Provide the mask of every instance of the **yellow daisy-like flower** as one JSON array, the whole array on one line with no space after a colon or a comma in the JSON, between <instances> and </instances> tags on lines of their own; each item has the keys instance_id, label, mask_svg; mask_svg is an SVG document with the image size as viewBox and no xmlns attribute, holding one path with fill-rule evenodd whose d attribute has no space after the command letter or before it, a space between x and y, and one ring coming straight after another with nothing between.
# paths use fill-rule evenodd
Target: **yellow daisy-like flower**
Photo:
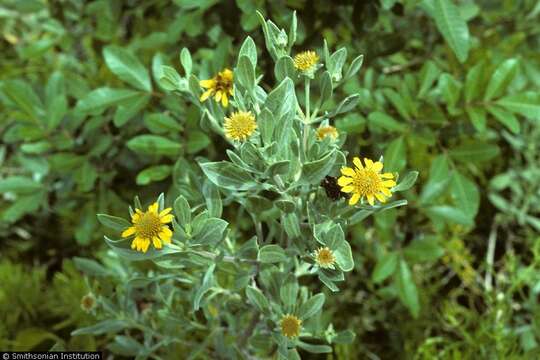
<instances>
[{"instance_id":1,"label":"yellow daisy-like flower","mask_svg":"<svg viewBox=\"0 0 540 360\"><path fill-rule=\"evenodd\" d=\"M362 198L366 197L369 204L373 206L376 198L383 204L387 199L393 195L390 189L396 185L393 173L380 173L383 168L382 162L374 162L368 158L364 158L365 168L362 164L359 158L356 157L352 160L356 168L344 167L341 170L342 175L338 180L338 185L342 187L341 192L353 194L349 201L349 205L354 205Z\"/></svg>"},{"instance_id":2,"label":"yellow daisy-like flower","mask_svg":"<svg viewBox=\"0 0 540 360\"><path fill-rule=\"evenodd\" d=\"M303 72L308 72L314 70L319 60L319 56L313 51L309 50L310 51L305 51L298 54L294 57L294 66L299 70Z\"/></svg>"},{"instance_id":3,"label":"yellow daisy-like flower","mask_svg":"<svg viewBox=\"0 0 540 360\"><path fill-rule=\"evenodd\" d=\"M244 141L252 135L257 128L255 117L251 112L238 111L225 118L224 127L224 131L227 138L234 140L240 141Z\"/></svg>"},{"instance_id":4,"label":"yellow daisy-like flower","mask_svg":"<svg viewBox=\"0 0 540 360\"><path fill-rule=\"evenodd\" d=\"M283 335L289 338L293 338L299 336L301 328L302 321L297 317L290 314L288 314L283 316L280 322L281 330Z\"/></svg>"},{"instance_id":5,"label":"yellow daisy-like flower","mask_svg":"<svg viewBox=\"0 0 540 360\"><path fill-rule=\"evenodd\" d=\"M200 86L207 89L200 97L200 101L204 101L210 97L210 96L215 95L215 99L217 102L221 102L224 107L228 107L229 97L233 95L233 72L229 69L225 69L218 73L214 78L200 81Z\"/></svg>"},{"instance_id":6,"label":"yellow daisy-like flower","mask_svg":"<svg viewBox=\"0 0 540 360\"><path fill-rule=\"evenodd\" d=\"M133 225L122 232L122 237L126 238L135 235L130 248L146 253L151 242L155 248L160 250L163 246L162 242L169 244L171 243L172 233L167 224L172 222L174 215L169 214L173 208L167 208L158 213L159 204L156 202L149 206L146 212L144 212L139 209L135 209L135 212L132 216L131 221Z\"/></svg>"},{"instance_id":7,"label":"yellow daisy-like flower","mask_svg":"<svg viewBox=\"0 0 540 360\"><path fill-rule=\"evenodd\" d=\"M332 268L336 260L332 250L331 250L327 247L321 247L315 251L314 256L316 262L319 267L324 268Z\"/></svg>"},{"instance_id":8,"label":"yellow daisy-like flower","mask_svg":"<svg viewBox=\"0 0 540 360\"><path fill-rule=\"evenodd\" d=\"M337 129L332 126L328 125L326 126L322 126L317 129L316 134L318 140L323 140L324 138L329 137L333 139L333 140L337 139L339 135Z\"/></svg>"}]
</instances>

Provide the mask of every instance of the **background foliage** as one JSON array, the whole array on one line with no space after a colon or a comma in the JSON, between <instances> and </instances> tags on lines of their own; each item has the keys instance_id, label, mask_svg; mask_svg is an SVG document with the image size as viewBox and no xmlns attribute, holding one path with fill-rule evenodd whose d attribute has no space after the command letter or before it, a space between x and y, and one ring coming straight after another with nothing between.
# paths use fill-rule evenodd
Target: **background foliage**
<instances>
[{"instance_id":1,"label":"background foliage","mask_svg":"<svg viewBox=\"0 0 540 360\"><path fill-rule=\"evenodd\" d=\"M2 246L0 269L0 348L45 350L54 346L75 349L103 349L129 358L147 351L116 323L103 330L74 333L101 320L99 311L83 311L80 300L90 292L101 298L100 311L117 311L106 299L135 299L135 311L151 324L162 310L141 291L147 285L131 275L153 270L142 263L130 268L108 250L96 213L123 215L135 194L149 203L162 191L171 199L182 193L190 203L202 203L212 189L186 192L186 173L200 173L197 159L222 160L228 145L200 122L199 108L172 93L162 81L162 64L174 67L184 76L179 56L181 48L190 48L194 74L205 80L224 67L236 65L238 50L248 34L259 46L257 67L271 80L275 68L266 49L256 10L287 30L295 10L298 16L297 41L292 53L312 48L322 55L324 38L330 51L346 48L349 62L358 54L365 54L361 71L336 90L336 100L358 93L360 101L353 111L334 120L339 131L348 135L344 146L351 154L384 155L385 168L405 174L409 168L420 171L419 182L404 194L410 205L381 212L353 226L345 236L353 249L355 268L340 285L341 292L326 297L323 323L330 320L338 330L351 329L357 336L352 344L332 344L333 355L308 355L317 358L355 359L360 358L533 358L539 355L540 206L539 169L540 73L540 4L536 1L454 1L446 0L316 1L214 0L138 1L27 1L5 0L0 4L1 51L0 94L0 235ZM194 357L210 357L229 340L195 331L185 335L183 344L167 344L169 351L190 348ZM237 233L252 236L250 221L226 206L223 215ZM217 317L217 308L205 307L165 329L178 332L183 323ZM129 279L136 283L129 295L121 285ZM249 327L247 320L237 327Z\"/></svg>"}]
</instances>

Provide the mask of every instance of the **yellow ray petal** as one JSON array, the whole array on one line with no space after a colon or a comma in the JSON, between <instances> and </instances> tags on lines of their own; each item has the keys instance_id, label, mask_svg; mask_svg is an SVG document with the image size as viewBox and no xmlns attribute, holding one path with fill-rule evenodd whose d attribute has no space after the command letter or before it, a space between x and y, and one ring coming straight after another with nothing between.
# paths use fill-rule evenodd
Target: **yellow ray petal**
<instances>
[{"instance_id":1,"label":"yellow ray petal","mask_svg":"<svg viewBox=\"0 0 540 360\"><path fill-rule=\"evenodd\" d=\"M172 222L174 215L170 214L160 217L160 221L162 224L166 224Z\"/></svg>"},{"instance_id":2,"label":"yellow ray petal","mask_svg":"<svg viewBox=\"0 0 540 360\"><path fill-rule=\"evenodd\" d=\"M373 194L368 194L367 197L368 202L372 207L374 204L374 198Z\"/></svg>"},{"instance_id":3,"label":"yellow ray petal","mask_svg":"<svg viewBox=\"0 0 540 360\"><path fill-rule=\"evenodd\" d=\"M228 98L227 94L223 94L222 99L222 103L223 107L228 107Z\"/></svg>"},{"instance_id":4,"label":"yellow ray petal","mask_svg":"<svg viewBox=\"0 0 540 360\"><path fill-rule=\"evenodd\" d=\"M218 102L221 100L222 95L222 91L220 90L218 90L215 95L215 101Z\"/></svg>"},{"instance_id":5,"label":"yellow ray petal","mask_svg":"<svg viewBox=\"0 0 540 360\"><path fill-rule=\"evenodd\" d=\"M136 238L132 241L131 245L131 249L136 249L138 245L138 238Z\"/></svg>"},{"instance_id":6,"label":"yellow ray petal","mask_svg":"<svg viewBox=\"0 0 540 360\"><path fill-rule=\"evenodd\" d=\"M201 87L206 88L211 88L215 87L215 80L213 79L210 79L206 80L201 80L199 84L200 84Z\"/></svg>"},{"instance_id":7,"label":"yellow ray petal","mask_svg":"<svg viewBox=\"0 0 540 360\"><path fill-rule=\"evenodd\" d=\"M354 205L358 202L360 198L360 194L356 193L350 198L349 203L349 205Z\"/></svg>"},{"instance_id":8,"label":"yellow ray petal","mask_svg":"<svg viewBox=\"0 0 540 360\"><path fill-rule=\"evenodd\" d=\"M121 236L125 238L126 237L128 237L134 234L136 231L135 227L131 226L133 227L129 227L122 232Z\"/></svg>"},{"instance_id":9,"label":"yellow ray petal","mask_svg":"<svg viewBox=\"0 0 540 360\"><path fill-rule=\"evenodd\" d=\"M149 212L153 213L157 215L158 211L158 208L159 206L157 202L156 202L152 204L148 207L148 212Z\"/></svg>"},{"instance_id":10,"label":"yellow ray petal","mask_svg":"<svg viewBox=\"0 0 540 360\"><path fill-rule=\"evenodd\" d=\"M354 186L350 185L349 185L342 187L341 191L347 193L353 192L354 190Z\"/></svg>"},{"instance_id":11,"label":"yellow ray petal","mask_svg":"<svg viewBox=\"0 0 540 360\"><path fill-rule=\"evenodd\" d=\"M385 187L390 188L395 186L396 184L396 182L392 180L385 180L387 181L383 181L382 184Z\"/></svg>"},{"instance_id":12,"label":"yellow ray petal","mask_svg":"<svg viewBox=\"0 0 540 360\"><path fill-rule=\"evenodd\" d=\"M382 203L385 203L386 202L386 198L383 194L379 193L375 193L375 197Z\"/></svg>"},{"instance_id":13,"label":"yellow ray petal","mask_svg":"<svg viewBox=\"0 0 540 360\"><path fill-rule=\"evenodd\" d=\"M168 208L167 208L163 210L159 213L159 217L162 217L166 215L172 211L172 208L170 207Z\"/></svg>"},{"instance_id":14,"label":"yellow ray petal","mask_svg":"<svg viewBox=\"0 0 540 360\"><path fill-rule=\"evenodd\" d=\"M380 189L383 194L388 197L391 197L392 195L391 191L388 189L384 187L381 187Z\"/></svg>"},{"instance_id":15,"label":"yellow ray petal","mask_svg":"<svg viewBox=\"0 0 540 360\"><path fill-rule=\"evenodd\" d=\"M161 249L162 247L162 245L161 240L157 237L153 237L152 241L155 248L157 249Z\"/></svg>"},{"instance_id":16,"label":"yellow ray petal","mask_svg":"<svg viewBox=\"0 0 540 360\"><path fill-rule=\"evenodd\" d=\"M353 160L354 165L358 168L360 169L364 169L363 168L362 164L359 158L358 157L354 157Z\"/></svg>"},{"instance_id":17,"label":"yellow ray petal","mask_svg":"<svg viewBox=\"0 0 540 360\"><path fill-rule=\"evenodd\" d=\"M353 179L349 177L343 176L342 176L338 178L338 185L343 186L341 187L351 184L353 181Z\"/></svg>"},{"instance_id":18,"label":"yellow ray petal","mask_svg":"<svg viewBox=\"0 0 540 360\"><path fill-rule=\"evenodd\" d=\"M150 244L150 240L146 238L141 241L141 246L142 244L141 248L144 253L146 253Z\"/></svg>"},{"instance_id":19,"label":"yellow ray petal","mask_svg":"<svg viewBox=\"0 0 540 360\"><path fill-rule=\"evenodd\" d=\"M200 97L200 101L202 102L209 98L214 92L214 89L209 89L203 93Z\"/></svg>"},{"instance_id":20,"label":"yellow ray petal","mask_svg":"<svg viewBox=\"0 0 540 360\"><path fill-rule=\"evenodd\" d=\"M343 175L350 176L355 176L356 174L354 170L352 168L348 167L343 167L341 168L341 172Z\"/></svg>"},{"instance_id":21,"label":"yellow ray petal","mask_svg":"<svg viewBox=\"0 0 540 360\"><path fill-rule=\"evenodd\" d=\"M371 169L373 165L373 161L371 159L365 158L364 157L364 161L366 165L367 170L368 169Z\"/></svg>"},{"instance_id":22,"label":"yellow ray petal","mask_svg":"<svg viewBox=\"0 0 540 360\"><path fill-rule=\"evenodd\" d=\"M383 169L383 164L380 162L378 161L373 164L372 170L378 173L379 172Z\"/></svg>"},{"instance_id":23,"label":"yellow ray petal","mask_svg":"<svg viewBox=\"0 0 540 360\"><path fill-rule=\"evenodd\" d=\"M380 178L389 179L393 179L394 177L395 176L391 173L387 172L388 173L384 173L380 175L382 177Z\"/></svg>"}]
</instances>

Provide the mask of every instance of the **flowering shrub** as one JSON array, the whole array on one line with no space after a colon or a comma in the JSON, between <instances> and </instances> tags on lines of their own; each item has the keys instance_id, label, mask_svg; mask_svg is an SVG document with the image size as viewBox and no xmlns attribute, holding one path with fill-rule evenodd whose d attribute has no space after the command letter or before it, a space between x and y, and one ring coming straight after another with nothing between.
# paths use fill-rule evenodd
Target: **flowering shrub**
<instances>
[{"instance_id":1,"label":"flowering shrub","mask_svg":"<svg viewBox=\"0 0 540 360\"><path fill-rule=\"evenodd\" d=\"M349 329L334 331L331 321L325 320L323 314L326 296L334 296L354 266L353 254L345 235L349 226L364 220L371 214L407 204L394 193L410 189L418 175L412 171L398 184L399 173L383 172L383 158L377 161L350 156L341 149L347 134L330 125L336 117L352 110L360 99L356 94L336 102L332 99L334 90L360 70L364 56L358 56L348 63L343 49L332 53L325 47L321 58L312 49L292 56L296 36L296 17L287 33L261 17L267 50L275 60L274 73L276 84L271 87L262 87L273 74L258 74L257 55L262 52L249 36L240 47L234 69L223 69L209 80L198 80L188 49L183 49L180 56L185 76L180 76L173 67L163 65L160 83L165 89L191 101L200 109L202 127L215 132L229 142L225 160L213 161L203 158L197 159L198 167L180 168L180 191L175 199L172 189L167 197L162 194L145 209L137 198L130 209L131 223L115 215L98 214L102 224L118 231L125 240L104 239L118 256L131 260L154 262L152 269L140 272L138 281L152 287L152 292L145 294L158 316L149 318L129 311L133 298L128 295L101 323L77 330L75 334L98 333L113 326L115 331L141 330L146 347L159 352L170 343L183 343L186 333L206 333L212 343L222 337L223 349L228 355L267 357L275 353L282 358L299 358L297 347L313 353L331 352L331 344L352 342L355 334ZM405 304L412 307L418 302L417 294L408 292L406 286L402 289ZM227 221L234 213L252 224L240 229ZM172 324L196 316L183 326L183 333L171 333L167 330ZM345 196L327 196L328 181ZM402 272L408 272L407 264L401 260ZM355 168L346 167L349 157Z\"/></svg>"}]
</instances>

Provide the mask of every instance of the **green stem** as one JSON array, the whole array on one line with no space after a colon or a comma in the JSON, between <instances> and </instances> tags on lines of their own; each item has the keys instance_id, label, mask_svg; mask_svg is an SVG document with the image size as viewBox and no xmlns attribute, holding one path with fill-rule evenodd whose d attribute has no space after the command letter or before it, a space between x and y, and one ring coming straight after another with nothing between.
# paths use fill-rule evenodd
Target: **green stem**
<instances>
[{"instance_id":1,"label":"green stem","mask_svg":"<svg viewBox=\"0 0 540 360\"><path fill-rule=\"evenodd\" d=\"M307 146L309 129L310 117L310 79L307 77L305 77L305 108L306 110L304 119L303 138L303 145L304 161L308 160L307 159Z\"/></svg>"}]
</instances>

